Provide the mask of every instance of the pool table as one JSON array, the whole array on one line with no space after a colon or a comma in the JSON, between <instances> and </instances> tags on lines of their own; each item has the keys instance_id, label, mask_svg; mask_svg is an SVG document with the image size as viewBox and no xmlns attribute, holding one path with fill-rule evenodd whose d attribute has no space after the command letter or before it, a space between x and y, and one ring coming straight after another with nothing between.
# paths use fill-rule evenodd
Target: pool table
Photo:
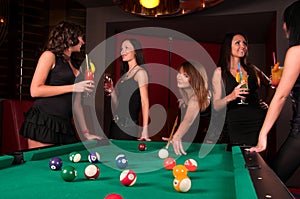
<instances>
[{"instance_id":1,"label":"pool table","mask_svg":"<svg viewBox=\"0 0 300 199\"><path fill-rule=\"evenodd\" d=\"M198 169L193 172L187 172L192 184L189 191L184 193L178 192L173 187L174 178L171 170L166 170L163 166L163 159L158 158L158 151L166 146L166 142L146 142L147 148L144 152L138 150L139 141L103 140L101 141L88 141L67 145L44 148L28 151L18 152L0 157L0 198L6 199L11 198L20 198L69 199L97 198L102 199L110 193L118 193L125 199L133 199L137 198L150 199L158 198L165 199L194 199L198 198L213 199L240 199L275 198L284 199L293 197L287 189L274 174L257 153L249 153L239 146L229 148L224 144L214 144L183 143L189 154L177 157L169 146L169 157L174 157L177 164L184 164L185 160L192 158L198 162ZM125 154L128 159L128 165L126 169L130 169L136 172L137 176L136 183L132 186L125 186L121 184L119 178L122 170L117 168L114 158L119 154ZM77 169L77 177L71 182L66 182L61 177L61 171L54 171L49 168L49 160L53 157L60 157L63 161L63 166L70 165ZM87 165L91 164L88 160L88 153L97 151L100 155L100 162L95 164L100 168L100 176L94 180L87 180L84 175L84 170ZM69 154L75 151L79 152L82 157L80 162L74 163L69 160Z\"/></svg>"}]
</instances>

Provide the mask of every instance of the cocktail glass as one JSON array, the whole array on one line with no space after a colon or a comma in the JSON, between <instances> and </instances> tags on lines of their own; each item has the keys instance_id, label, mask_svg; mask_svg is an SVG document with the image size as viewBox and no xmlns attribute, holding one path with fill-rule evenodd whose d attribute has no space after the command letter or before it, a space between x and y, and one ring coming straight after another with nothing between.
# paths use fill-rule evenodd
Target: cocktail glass
<instances>
[{"instance_id":1,"label":"cocktail glass","mask_svg":"<svg viewBox=\"0 0 300 199\"><path fill-rule=\"evenodd\" d=\"M282 75L283 69L283 67L279 66L278 68L274 69L274 67L271 67L271 87L273 88L277 88L278 85L280 81Z\"/></svg>"},{"instance_id":2,"label":"cocktail glass","mask_svg":"<svg viewBox=\"0 0 300 199\"><path fill-rule=\"evenodd\" d=\"M244 83L244 85L243 85L239 88L244 88L248 89L248 74L247 76L243 76L241 82L242 83ZM246 105L249 103L247 103L245 98L241 98L239 103L238 104L242 105Z\"/></svg>"},{"instance_id":3,"label":"cocktail glass","mask_svg":"<svg viewBox=\"0 0 300 199\"><path fill-rule=\"evenodd\" d=\"M87 69L85 72L85 80L90 80L94 81L94 74L91 69ZM91 96L91 93L87 92L86 95L87 96Z\"/></svg>"},{"instance_id":4,"label":"cocktail glass","mask_svg":"<svg viewBox=\"0 0 300 199\"><path fill-rule=\"evenodd\" d=\"M104 77L104 92L106 96L110 96L112 91L113 83L111 75L107 74L105 74Z\"/></svg>"}]
</instances>

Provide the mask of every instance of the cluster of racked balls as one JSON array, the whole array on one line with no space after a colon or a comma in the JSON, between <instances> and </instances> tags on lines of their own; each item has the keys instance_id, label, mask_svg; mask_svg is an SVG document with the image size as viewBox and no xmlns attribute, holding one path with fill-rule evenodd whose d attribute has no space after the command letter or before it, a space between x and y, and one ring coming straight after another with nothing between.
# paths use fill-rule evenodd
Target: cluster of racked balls
<instances>
[{"instance_id":1,"label":"cluster of racked balls","mask_svg":"<svg viewBox=\"0 0 300 199\"><path fill-rule=\"evenodd\" d=\"M63 162L61 158L57 157L54 157L50 159L49 163L49 167L53 170L61 170L61 175L62 179L68 182L72 181L76 178L77 174L77 170L73 166L69 165L63 166ZM100 170L98 166L94 164L100 162L100 154L97 152L92 152L88 155L88 159L91 164L85 167L84 174L87 179L97 179L100 174ZM81 154L77 152L73 152L69 154L69 159L70 161L75 163L80 162L81 158Z\"/></svg>"}]
</instances>

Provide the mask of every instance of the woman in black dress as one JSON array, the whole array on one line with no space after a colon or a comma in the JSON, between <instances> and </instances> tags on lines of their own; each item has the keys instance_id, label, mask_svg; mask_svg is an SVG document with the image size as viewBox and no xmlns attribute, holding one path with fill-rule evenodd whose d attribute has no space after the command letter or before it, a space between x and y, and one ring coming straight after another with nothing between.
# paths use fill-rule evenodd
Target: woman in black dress
<instances>
[{"instance_id":1,"label":"woman in black dress","mask_svg":"<svg viewBox=\"0 0 300 199\"><path fill-rule=\"evenodd\" d=\"M270 83L268 78L254 65L247 63L248 43L246 36L241 33L227 33L222 44L218 66L214 73L212 85L213 85L213 106L216 111L226 108L226 122L225 120L226 131L228 134L230 143L240 145L255 145L257 141L259 130L261 127L265 116L265 112L260 105L258 93L258 89L262 84L270 89ZM248 77L248 88L242 88L245 86L246 82L241 81L241 83L237 82L244 77ZM240 99L244 99L247 104L240 104Z\"/></svg>"},{"instance_id":2,"label":"woman in black dress","mask_svg":"<svg viewBox=\"0 0 300 199\"><path fill-rule=\"evenodd\" d=\"M139 41L135 39L125 39L121 44L121 78L116 86L116 89L111 94L113 118L110 129L109 138L114 139L119 139L132 140L136 139L150 141L148 133L149 108L148 89L148 74L144 66L145 62L141 45ZM142 116L142 130L139 135L139 114L141 110Z\"/></svg>"},{"instance_id":3,"label":"woman in black dress","mask_svg":"<svg viewBox=\"0 0 300 199\"><path fill-rule=\"evenodd\" d=\"M287 138L276 155L271 166L280 179L285 183L300 166L300 105L299 107L300 99L300 57L299 59L300 51L300 1L296 1L286 8L284 14L284 21L283 26L286 36L289 41L289 48L285 55L284 68L282 76L273 98L266 116L266 118L260 131L258 142L256 146L249 150L259 152L264 151L267 147L267 135L280 114L286 100L290 94L293 104L293 116L290 124L291 126L289 134Z\"/></svg>"},{"instance_id":4,"label":"woman in black dress","mask_svg":"<svg viewBox=\"0 0 300 199\"><path fill-rule=\"evenodd\" d=\"M73 112L75 118L78 122L80 127L79 132L83 133L86 139L101 139L100 137L89 133L85 120L81 103L81 92L91 92L94 87L94 82L89 80L75 83L75 78L81 79L79 67L72 59L70 55L74 52L80 52L81 47L84 43L84 30L78 25L67 22L60 22L51 30L46 49L40 57L33 77L30 89L31 95L36 99L32 108L26 113L24 122L19 133L28 139L29 148L33 148L47 146L55 144L66 144L79 141L78 140L75 130L71 123L73 116ZM73 104L72 97L73 93L75 93L74 103Z\"/></svg>"}]
</instances>

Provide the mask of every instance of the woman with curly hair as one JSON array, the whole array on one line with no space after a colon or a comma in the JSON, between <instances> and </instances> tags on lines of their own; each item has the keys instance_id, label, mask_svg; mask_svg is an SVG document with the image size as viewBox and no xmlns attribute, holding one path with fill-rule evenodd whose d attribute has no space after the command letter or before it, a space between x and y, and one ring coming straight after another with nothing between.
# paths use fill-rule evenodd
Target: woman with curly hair
<instances>
[{"instance_id":1,"label":"woman with curly hair","mask_svg":"<svg viewBox=\"0 0 300 199\"><path fill-rule=\"evenodd\" d=\"M80 127L80 130L84 135L86 139L101 139L100 137L90 134L85 121L83 111L81 104L81 92L91 92L94 87L94 82L89 80L79 82L75 83L76 78L79 79L81 74L79 67L71 58L72 52L80 52L81 47L84 43L84 32L83 28L75 24L67 22L61 22L53 28L50 33L46 49L41 55L37 64L31 84L30 91L32 97L36 99L34 105L25 115L25 120L19 133L28 139L28 148L34 148L46 146L73 143L78 141L77 136L71 122L73 115L73 110ZM75 95L73 103L72 99L73 92Z\"/></svg>"}]
</instances>

